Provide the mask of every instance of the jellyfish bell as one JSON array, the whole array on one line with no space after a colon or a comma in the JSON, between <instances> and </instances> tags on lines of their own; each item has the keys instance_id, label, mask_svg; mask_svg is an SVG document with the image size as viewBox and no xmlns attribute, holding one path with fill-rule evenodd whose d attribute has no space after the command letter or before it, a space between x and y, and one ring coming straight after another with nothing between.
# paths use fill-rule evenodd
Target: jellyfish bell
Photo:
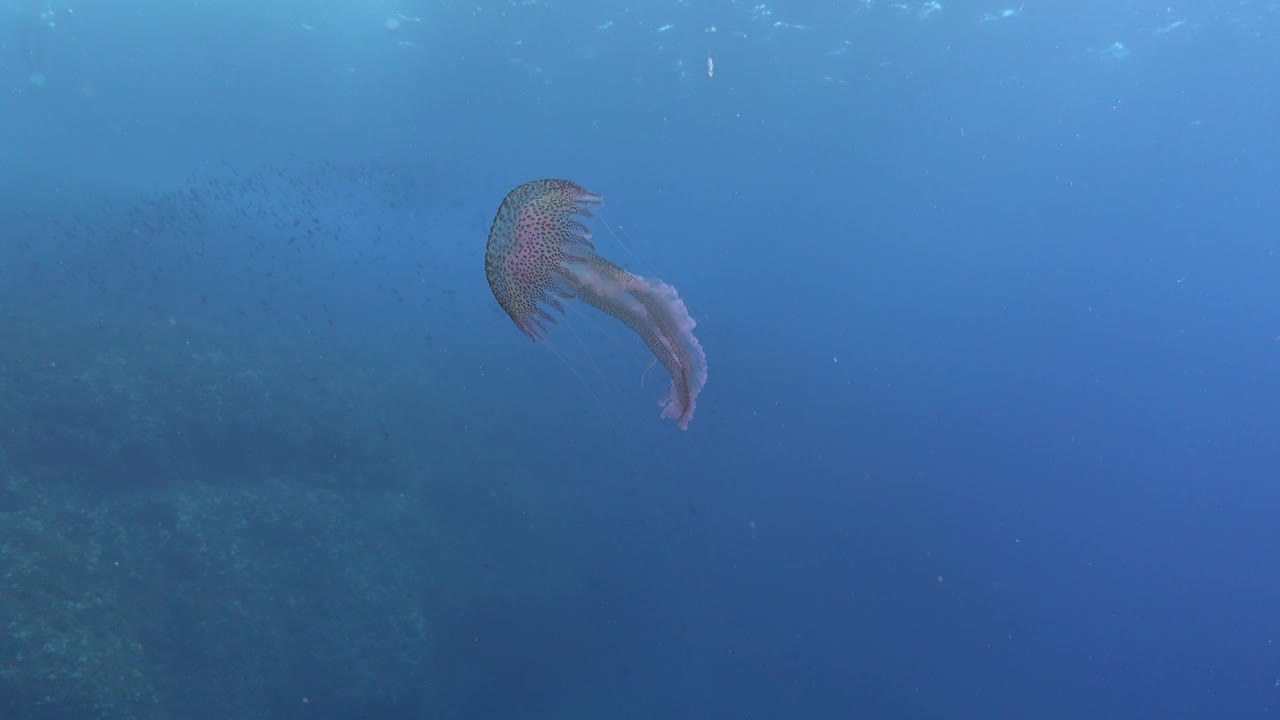
<instances>
[{"instance_id":1,"label":"jellyfish bell","mask_svg":"<svg viewBox=\"0 0 1280 720\"><path fill-rule=\"evenodd\" d=\"M510 191L499 207L489 235L485 259L487 280L497 301L518 328L535 342L545 337L556 318L549 310L565 311L565 302L576 298L616 318L642 339L656 360L669 372L671 383L666 395L659 401L663 418L674 420L679 429L687 429L708 374L705 354L693 331L696 325L675 288L660 280L632 274L596 253L591 233L583 221L592 216L592 208L601 205L602 197L566 180L547 179L527 183Z\"/></svg>"},{"instance_id":2,"label":"jellyfish bell","mask_svg":"<svg viewBox=\"0 0 1280 720\"><path fill-rule=\"evenodd\" d=\"M386 30L392 32L397 31L400 29L402 22L400 18L395 16L388 16L384 21L384 26Z\"/></svg>"}]
</instances>

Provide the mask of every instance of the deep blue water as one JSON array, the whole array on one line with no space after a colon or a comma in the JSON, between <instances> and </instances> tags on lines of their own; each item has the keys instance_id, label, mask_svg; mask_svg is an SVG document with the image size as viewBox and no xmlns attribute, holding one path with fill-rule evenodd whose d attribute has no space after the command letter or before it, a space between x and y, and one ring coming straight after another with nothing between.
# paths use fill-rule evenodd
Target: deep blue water
<instances>
[{"instance_id":1,"label":"deep blue water","mask_svg":"<svg viewBox=\"0 0 1280 720\"><path fill-rule=\"evenodd\" d=\"M1280 7L1266 2L808 2L200 2L5 4L0 104L0 305L13 338L3 379L31 404L0 403L9 437L36 422L151 440L80 467L60 434L27 454L8 446L5 476L38 478L48 496L99 509L121 533L151 531L154 516L121 514L144 498L165 518L193 488L323 487L334 533L311 537L313 504L274 507L304 530L290 540L365 578L358 611L306 600L308 584L284 572L255 575L254 591L296 610L283 635L303 644L319 622L361 630L360 668L258 637L197 660L199 635L170 644L174 627L202 627L198 610L140 636L161 718L227 717L174 689L168 668L209 698L240 697L243 717L297 718L1255 718L1280 711L1280 441L1279 243ZM489 223L508 189L538 177L566 177L606 197L594 234L602 255L679 288L709 359L709 379L687 433L658 418L662 369L640 387L648 351L613 321L577 303L542 344L530 344L493 301L481 266ZM39 400L38 381L66 387L128 364L156 395L144 411L83 414ZM263 381L252 390L166 415L163 387L222 388L246 376L213 359L242 353L268 377L306 377L324 392ZM421 637L373 621L402 584L412 588ZM219 537L287 559L285 541L231 522ZM173 590L225 608L224 586L194 572ZM145 605L169 597L168 580L140 569L127 577ZM291 672L259 687L232 671L258 656ZM0 707L37 719L44 709L1 681ZM212 415L241 417L221 436L181 424ZM405 501L403 514L382 516L369 487ZM357 673L382 689L326 695ZM171 366L153 360L165 342L183 349ZM287 627L248 610L241 622ZM383 644L418 664L376 656Z\"/></svg>"}]
</instances>

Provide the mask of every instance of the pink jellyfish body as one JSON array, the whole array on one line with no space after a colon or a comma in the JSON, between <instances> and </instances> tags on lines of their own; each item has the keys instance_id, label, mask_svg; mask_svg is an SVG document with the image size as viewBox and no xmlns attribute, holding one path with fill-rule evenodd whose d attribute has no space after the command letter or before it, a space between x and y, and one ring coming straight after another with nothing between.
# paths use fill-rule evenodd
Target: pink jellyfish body
<instances>
[{"instance_id":1,"label":"pink jellyfish body","mask_svg":"<svg viewBox=\"0 0 1280 720\"><path fill-rule=\"evenodd\" d=\"M602 198L569 181L548 179L527 183L512 190L500 205L489 235L485 260L487 278L496 299L519 329L535 341L545 336L548 324L556 321L547 309L564 310L562 300L578 298L618 319L636 333L671 376L670 390L659 402L663 418L674 420L680 429L686 429L693 416L697 398L707 379L707 362L702 348L692 331L696 324L674 288L660 280L634 275L595 253L590 232L580 219L591 217L590 206L601 204Z\"/></svg>"}]
</instances>

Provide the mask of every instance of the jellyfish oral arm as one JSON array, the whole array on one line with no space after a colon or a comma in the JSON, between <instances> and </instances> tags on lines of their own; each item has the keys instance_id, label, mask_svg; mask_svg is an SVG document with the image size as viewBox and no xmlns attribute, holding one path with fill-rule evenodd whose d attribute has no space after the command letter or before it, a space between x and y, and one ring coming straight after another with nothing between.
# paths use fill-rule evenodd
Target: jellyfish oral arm
<instances>
[{"instance_id":1,"label":"jellyfish oral arm","mask_svg":"<svg viewBox=\"0 0 1280 720\"><path fill-rule=\"evenodd\" d=\"M620 320L638 335L671 376L671 387L658 404L663 407L662 418L675 420L678 427L686 430L694 413L697 397L706 381L707 369L705 354L693 331L696 325L674 287L660 280L633 275L604 259L598 257L575 264L573 275L580 299Z\"/></svg>"}]
</instances>

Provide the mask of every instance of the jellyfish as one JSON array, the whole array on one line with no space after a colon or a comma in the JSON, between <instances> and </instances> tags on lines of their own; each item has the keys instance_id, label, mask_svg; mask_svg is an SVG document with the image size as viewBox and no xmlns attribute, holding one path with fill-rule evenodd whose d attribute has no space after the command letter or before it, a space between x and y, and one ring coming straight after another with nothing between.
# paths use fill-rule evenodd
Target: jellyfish
<instances>
[{"instance_id":1,"label":"jellyfish","mask_svg":"<svg viewBox=\"0 0 1280 720\"><path fill-rule=\"evenodd\" d=\"M505 197L493 221L488 240L485 261L488 282L497 301L519 329L535 342L545 337L550 324L557 320L548 310L564 311L563 300L579 299L621 321L642 339L657 361L668 371L672 383L660 402L662 418L674 420L678 428L686 431L694 413L697 399L708 377L704 351L692 331L696 325L674 287L660 280L633 274L595 253L591 233L581 220L592 216L591 207L602 204L602 198L567 180L543 179L518 186Z\"/></svg>"}]
</instances>

